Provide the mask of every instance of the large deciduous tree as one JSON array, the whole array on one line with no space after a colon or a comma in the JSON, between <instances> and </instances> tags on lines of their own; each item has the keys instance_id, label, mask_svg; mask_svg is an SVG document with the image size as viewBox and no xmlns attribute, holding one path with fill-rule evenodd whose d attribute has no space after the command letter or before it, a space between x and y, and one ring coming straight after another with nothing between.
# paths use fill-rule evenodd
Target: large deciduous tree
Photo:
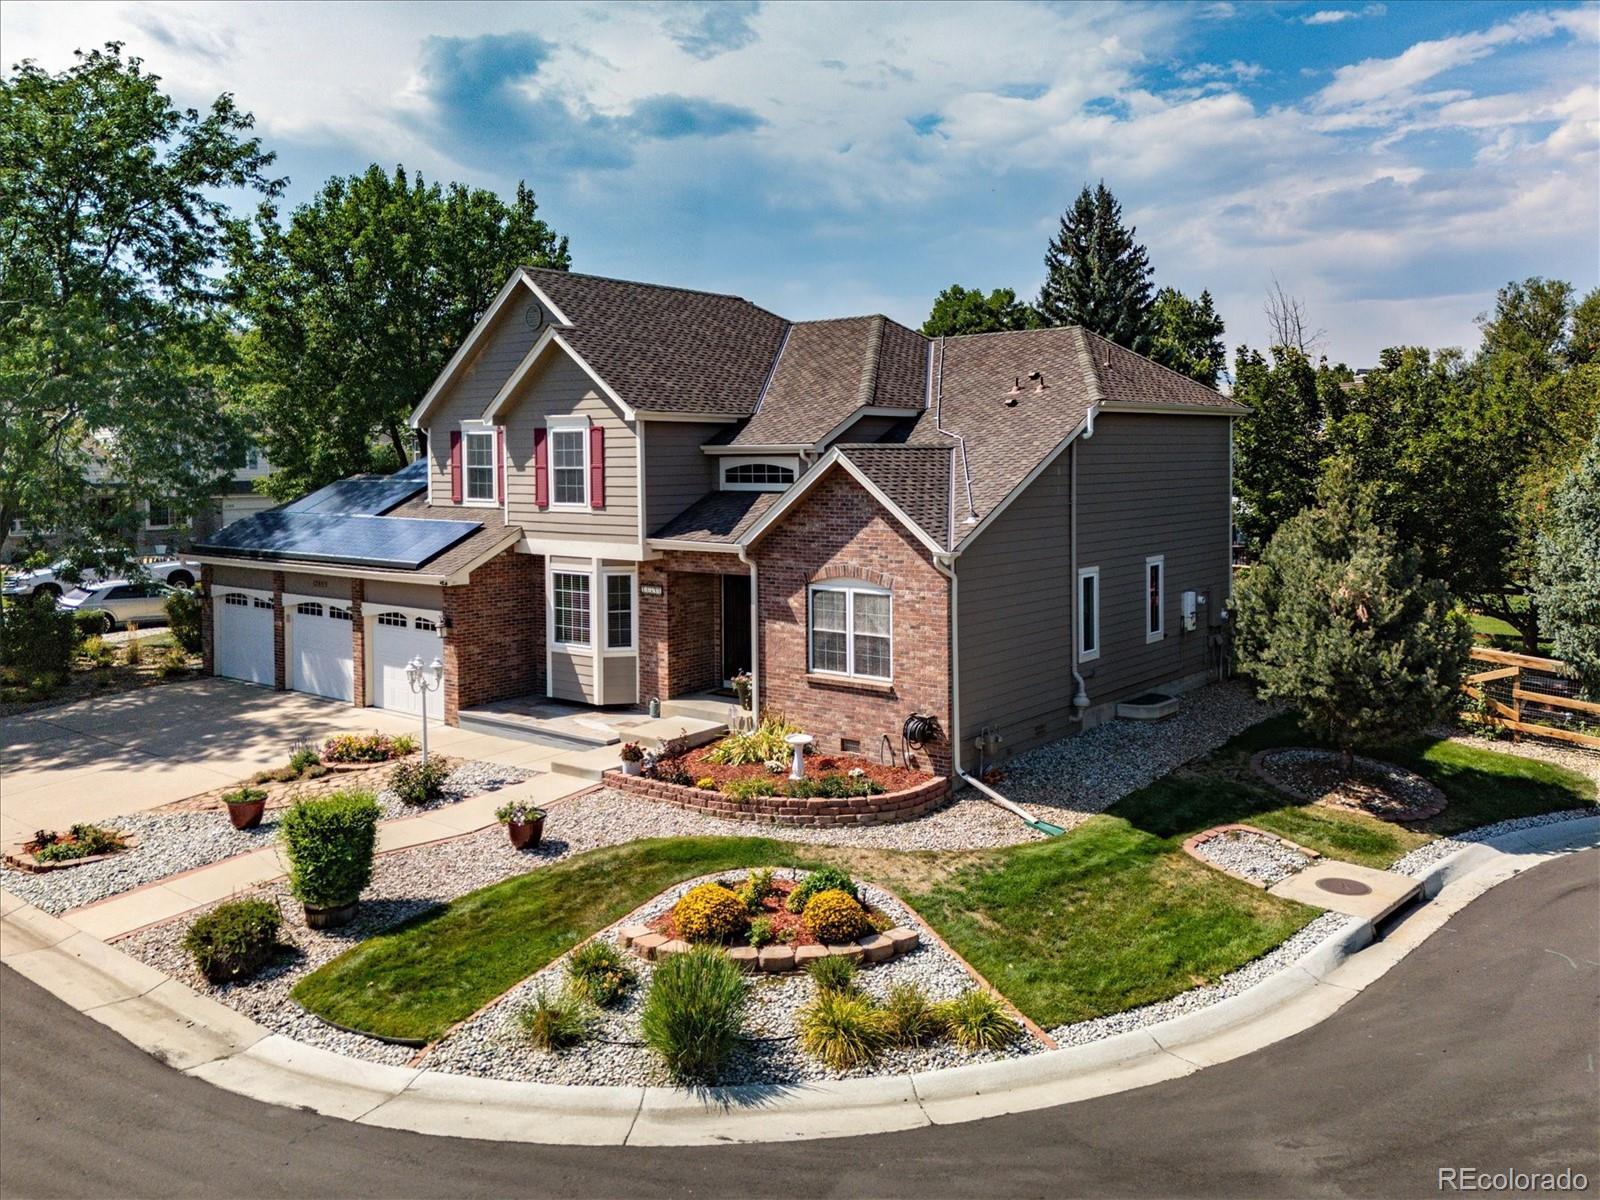
<instances>
[{"instance_id":1,"label":"large deciduous tree","mask_svg":"<svg viewBox=\"0 0 1600 1200\"><path fill-rule=\"evenodd\" d=\"M1135 240L1135 228L1123 225L1120 205L1102 181L1093 191L1087 185L1061 219L1059 230L1049 245L1045 258L1046 277L1036 305L1046 325L1078 325L1141 354L1149 353L1151 337L1152 270L1146 249Z\"/></svg>"},{"instance_id":2,"label":"large deciduous tree","mask_svg":"<svg viewBox=\"0 0 1600 1200\"><path fill-rule=\"evenodd\" d=\"M1550 637L1555 655L1570 664L1590 694L1600 693L1600 423L1583 456L1555 491L1548 518L1537 539L1536 567L1531 595Z\"/></svg>"},{"instance_id":3,"label":"large deciduous tree","mask_svg":"<svg viewBox=\"0 0 1600 1200\"><path fill-rule=\"evenodd\" d=\"M223 290L214 274L229 213L222 196L228 188L273 194L280 186L265 174L273 158L251 137L252 119L223 94L204 112L177 109L137 58L123 58L120 43L77 54L76 64L55 75L26 60L0 82L0 530L19 515L31 530L50 530L78 557L108 564L127 554L140 507L147 502L170 503L182 514L199 508L240 449L237 430L218 405L211 378L229 351Z\"/></svg>"},{"instance_id":4,"label":"large deciduous tree","mask_svg":"<svg viewBox=\"0 0 1600 1200\"><path fill-rule=\"evenodd\" d=\"M1215 387L1226 362L1223 321L1216 311L1209 291L1202 291L1198 299L1191 299L1175 288L1163 287L1157 292L1151 311L1152 340L1149 353L1156 361L1209 387Z\"/></svg>"},{"instance_id":5,"label":"large deciduous tree","mask_svg":"<svg viewBox=\"0 0 1600 1200\"><path fill-rule=\"evenodd\" d=\"M1037 328L1041 323L1038 313L1028 304L1017 299L1015 291L1009 288L997 288L986 294L980 289L968 289L954 283L939 294L921 331L930 338Z\"/></svg>"},{"instance_id":6,"label":"large deciduous tree","mask_svg":"<svg viewBox=\"0 0 1600 1200\"><path fill-rule=\"evenodd\" d=\"M403 463L409 459L408 415L517 265L567 268L569 243L539 218L533 192L522 182L509 204L492 192L454 183L445 188L397 167L392 175L375 165L360 175L332 179L282 226L273 207L264 205L251 229L241 230L232 250L232 275L245 325L241 395L274 470L264 488L277 499L294 496L349 474Z\"/></svg>"},{"instance_id":7,"label":"large deciduous tree","mask_svg":"<svg viewBox=\"0 0 1600 1200\"><path fill-rule=\"evenodd\" d=\"M1422 731L1452 711L1471 641L1470 625L1454 607L1445 585L1420 574L1418 556L1377 523L1372 487L1358 483L1348 462L1336 459L1325 476L1314 505L1284 522L1255 566L1241 575L1237 590L1239 666L1256 681L1262 697L1295 707L1308 731L1340 749L1348 771L1354 751Z\"/></svg>"}]
</instances>

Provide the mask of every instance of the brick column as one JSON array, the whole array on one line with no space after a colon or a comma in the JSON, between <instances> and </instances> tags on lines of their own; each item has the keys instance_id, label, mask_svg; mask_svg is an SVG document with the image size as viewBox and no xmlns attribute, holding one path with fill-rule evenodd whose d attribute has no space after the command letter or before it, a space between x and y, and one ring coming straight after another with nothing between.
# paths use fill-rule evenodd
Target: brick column
<instances>
[{"instance_id":1,"label":"brick column","mask_svg":"<svg viewBox=\"0 0 1600 1200\"><path fill-rule=\"evenodd\" d=\"M365 629L363 613L364 591L364 580L358 578L350 580L350 606L352 630L353 679L352 704L358 707L366 707L367 701L365 666Z\"/></svg>"},{"instance_id":2,"label":"brick column","mask_svg":"<svg viewBox=\"0 0 1600 1200\"><path fill-rule=\"evenodd\" d=\"M644 705L652 698L666 699L671 695L668 669L670 650L670 630L669 609L673 576L652 563L641 563L638 572L638 633L639 704ZM647 590L659 589L659 595L647 594Z\"/></svg>"},{"instance_id":3,"label":"brick column","mask_svg":"<svg viewBox=\"0 0 1600 1200\"><path fill-rule=\"evenodd\" d=\"M200 604L201 636L203 665L201 674L211 677L214 673L215 658L214 641L215 627L212 596L214 569L210 564L203 564L201 570L201 576L197 593Z\"/></svg>"},{"instance_id":4,"label":"brick column","mask_svg":"<svg viewBox=\"0 0 1600 1200\"><path fill-rule=\"evenodd\" d=\"M441 659L444 670L443 692L444 722L448 725L458 725L462 694L462 637L471 635L473 622L469 619L468 603L470 598L469 586L448 586L441 588L443 627L441 631L442 647Z\"/></svg>"},{"instance_id":5,"label":"brick column","mask_svg":"<svg viewBox=\"0 0 1600 1200\"><path fill-rule=\"evenodd\" d=\"M274 642L274 688L280 691L286 690L286 625L283 604L284 572L278 571L272 573Z\"/></svg>"}]
</instances>

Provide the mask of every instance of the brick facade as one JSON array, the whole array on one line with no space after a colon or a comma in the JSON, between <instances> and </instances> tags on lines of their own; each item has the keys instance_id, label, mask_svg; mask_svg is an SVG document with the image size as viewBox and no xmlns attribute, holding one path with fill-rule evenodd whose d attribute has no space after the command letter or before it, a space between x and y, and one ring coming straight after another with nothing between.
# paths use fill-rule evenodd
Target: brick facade
<instances>
[{"instance_id":1,"label":"brick facade","mask_svg":"<svg viewBox=\"0 0 1600 1200\"><path fill-rule=\"evenodd\" d=\"M352 702L354 706L363 707L367 706L366 651L365 624L363 614L364 580L356 578L350 580L350 605L352 632L353 673Z\"/></svg>"},{"instance_id":2,"label":"brick facade","mask_svg":"<svg viewBox=\"0 0 1600 1200\"><path fill-rule=\"evenodd\" d=\"M545 639L544 558L510 550L474 570L467 585L443 588L443 661L445 669L445 722L456 725L460 709L543 690Z\"/></svg>"},{"instance_id":3,"label":"brick facade","mask_svg":"<svg viewBox=\"0 0 1600 1200\"><path fill-rule=\"evenodd\" d=\"M836 469L801 500L751 552L758 566L761 630L760 703L763 710L782 713L818 738L819 752L841 751L844 738L858 742L862 755L878 758L886 740L894 761L947 776L950 771L951 692L949 581L934 565L929 552L848 474ZM808 675L808 584L829 577L855 577L888 587L892 594L893 680L889 685ZM915 711L937 718L940 740L921 749L904 747L901 731L904 719Z\"/></svg>"},{"instance_id":4,"label":"brick facade","mask_svg":"<svg viewBox=\"0 0 1600 1200\"><path fill-rule=\"evenodd\" d=\"M287 690L286 638L286 627L283 597L285 578L284 572L274 571L271 576L272 586L274 653L274 689L280 691Z\"/></svg>"},{"instance_id":5,"label":"brick facade","mask_svg":"<svg viewBox=\"0 0 1600 1200\"><path fill-rule=\"evenodd\" d=\"M829 827L895 823L918 818L940 807L950 795L949 779L939 775L907 789L874 796L824 799L757 795L740 801L715 792L609 771L603 776L606 785L634 795L727 819L788 826L820 826Z\"/></svg>"},{"instance_id":6,"label":"brick facade","mask_svg":"<svg viewBox=\"0 0 1600 1200\"><path fill-rule=\"evenodd\" d=\"M214 676L215 660L214 640L213 585L214 569L210 564L203 564L201 570L200 586L198 592L201 608L202 674L206 676Z\"/></svg>"},{"instance_id":7,"label":"brick facade","mask_svg":"<svg viewBox=\"0 0 1600 1200\"><path fill-rule=\"evenodd\" d=\"M639 565L639 675L640 703L656 698L666 699L720 687L722 680L722 575L748 575L749 567L734 553L669 552ZM646 594L658 588L660 594Z\"/></svg>"}]
</instances>

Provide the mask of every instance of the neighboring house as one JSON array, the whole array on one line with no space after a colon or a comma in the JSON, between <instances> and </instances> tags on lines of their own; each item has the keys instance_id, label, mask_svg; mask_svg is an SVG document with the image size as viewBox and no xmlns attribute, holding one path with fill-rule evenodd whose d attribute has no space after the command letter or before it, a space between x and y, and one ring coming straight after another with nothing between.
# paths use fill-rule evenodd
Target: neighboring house
<instances>
[{"instance_id":1,"label":"neighboring house","mask_svg":"<svg viewBox=\"0 0 1600 1200\"><path fill-rule=\"evenodd\" d=\"M750 668L760 709L782 712L818 737L819 747L972 770L1109 716L1119 699L1200 682L1212 667L1230 579L1230 431L1243 406L1077 327L930 339L881 316L792 323L736 297L530 268L515 273L414 411L427 457L390 480L347 481L286 509L243 522L196 550L210 577L217 673L414 711L403 663L439 655L447 668L442 717L528 693L588 706L628 706L711 691ZM908 745L906 720L928 716L938 731Z\"/></svg>"}]
</instances>

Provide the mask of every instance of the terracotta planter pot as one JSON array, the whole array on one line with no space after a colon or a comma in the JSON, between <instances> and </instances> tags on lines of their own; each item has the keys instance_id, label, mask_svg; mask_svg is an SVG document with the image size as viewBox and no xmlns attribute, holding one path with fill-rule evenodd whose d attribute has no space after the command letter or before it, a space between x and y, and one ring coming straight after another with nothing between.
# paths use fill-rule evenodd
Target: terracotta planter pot
<instances>
[{"instance_id":1,"label":"terracotta planter pot","mask_svg":"<svg viewBox=\"0 0 1600 1200\"><path fill-rule=\"evenodd\" d=\"M237 829L246 829L258 827L264 815L266 802L263 800L249 803L234 803L226 805L231 824Z\"/></svg>"},{"instance_id":2,"label":"terracotta planter pot","mask_svg":"<svg viewBox=\"0 0 1600 1200\"><path fill-rule=\"evenodd\" d=\"M304 905L307 927L314 929L336 928L349 924L355 917L359 901L353 901L344 905L321 907Z\"/></svg>"},{"instance_id":3,"label":"terracotta planter pot","mask_svg":"<svg viewBox=\"0 0 1600 1200\"><path fill-rule=\"evenodd\" d=\"M509 838L515 849L522 850L532 845L538 845L541 839L545 818L542 816L530 822L509 822L506 826Z\"/></svg>"}]
</instances>

